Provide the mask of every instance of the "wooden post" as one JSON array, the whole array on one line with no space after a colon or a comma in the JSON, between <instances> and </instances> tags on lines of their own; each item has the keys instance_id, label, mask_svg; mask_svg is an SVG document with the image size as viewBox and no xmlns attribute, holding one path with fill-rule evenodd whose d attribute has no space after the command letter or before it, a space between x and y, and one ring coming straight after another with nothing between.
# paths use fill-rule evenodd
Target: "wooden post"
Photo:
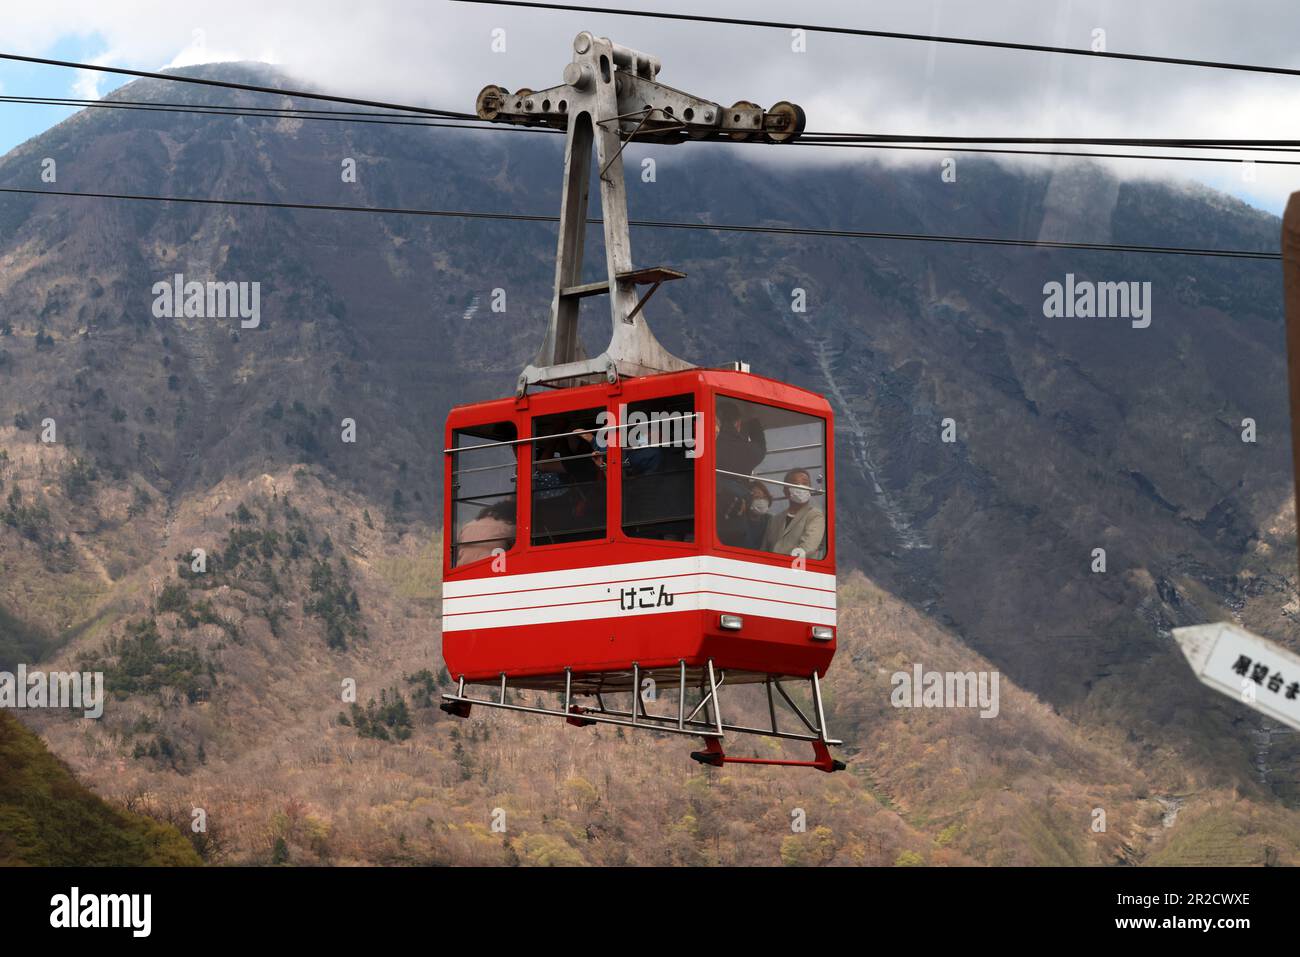
<instances>
[{"instance_id":1,"label":"wooden post","mask_svg":"<svg viewBox=\"0 0 1300 957\"><path fill-rule=\"evenodd\" d=\"M1290 411L1292 436L1293 476L1297 509L1297 521L1300 522L1300 193L1294 193L1290 198L1284 214L1282 230L1282 248Z\"/></svg>"}]
</instances>

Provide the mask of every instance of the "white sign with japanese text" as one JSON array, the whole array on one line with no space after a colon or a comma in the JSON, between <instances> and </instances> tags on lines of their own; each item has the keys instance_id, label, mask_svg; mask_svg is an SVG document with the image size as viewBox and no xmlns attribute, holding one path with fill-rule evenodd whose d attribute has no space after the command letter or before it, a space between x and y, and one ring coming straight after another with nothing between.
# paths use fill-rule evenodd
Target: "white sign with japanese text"
<instances>
[{"instance_id":1,"label":"white sign with japanese text","mask_svg":"<svg viewBox=\"0 0 1300 957\"><path fill-rule=\"evenodd\" d=\"M1173 636L1201 682L1284 724L1300 730L1300 657L1277 644L1230 623L1218 623L1174 629Z\"/></svg>"}]
</instances>

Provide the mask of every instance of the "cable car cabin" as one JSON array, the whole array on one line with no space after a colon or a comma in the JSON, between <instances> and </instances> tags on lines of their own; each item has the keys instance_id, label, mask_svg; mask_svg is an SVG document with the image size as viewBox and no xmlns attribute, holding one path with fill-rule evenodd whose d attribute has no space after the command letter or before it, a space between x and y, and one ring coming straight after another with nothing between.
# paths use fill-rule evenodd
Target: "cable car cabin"
<instances>
[{"instance_id":1,"label":"cable car cabin","mask_svg":"<svg viewBox=\"0 0 1300 957\"><path fill-rule=\"evenodd\" d=\"M465 704L450 712L468 714L465 684L489 684L515 688L565 692L564 712L651 722L643 703L623 712L605 711L602 694L641 688L649 677L661 688L680 688L682 713L688 687L701 687L706 722L679 720L683 732L746 730L722 724L716 685L764 682L797 711L779 681L784 677L814 682L814 735L777 734L813 742L824 762L779 762L828 765L817 679L824 675L836 650L832 417L828 401L812 392L748 373L693 369L474 404L452 410L446 429L443 639L445 662ZM572 700L576 694L597 695L600 709L579 709Z\"/></svg>"},{"instance_id":2,"label":"cable car cabin","mask_svg":"<svg viewBox=\"0 0 1300 957\"><path fill-rule=\"evenodd\" d=\"M714 767L727 762L800 765L831 772L844 766L831 757L820 685L835 651L834 503L831 407L816 394L742 371L701 370L665 350L650 331L643 307L661 285L686 275L667 266L636 267L632 261L622 152L633 139L667 143L713 138L790 142L804 130L803 111L785 100L766 110L746 100L730 108L657 83L659 59L584 31L578 34L561 85L534 92L486 86L475 104L480 120L563 129L565 156L554 286L547 332L536 358L519 374L515 397L453 409L446 427L443 641L446 666L458 685L439 707L464 718L475 705L556 716L578 726L605 723L704 738L706 749L691 756ZM727 756L721 743L727 731L812 743L813 761ZM724 720L722 685L761 683L768 697L766 728ZM584 281L584 253L592 170L597 165L606 263L603 280ZM601 353L588 355L578 328L581 301L603 296L609 307L611 341ZM562 693L560 708L510 700L509 688ZM806 714L782 682L807 680ZM466 695L472 684L496 685L495 699ZM650 687L666 690L677 714L664 713ZM796 715L801 727L779 726L777 706ZM623 693L631 698L623 709L610 699Z\"/></svg>"},{"instance_id":3,"label":"cable car cabin","mask_svg":"<svg viewBox=\"0 0 1300 957\"><path fill-rule=\"evenodd\" d=\"M516 688L562 689L566 668L580 687L611 673L703 666L709 659L726 671L804 677L825 672L834 654L835 592L830 456L831 412L825 399L801 389L744 373L692 370L530 396L525 402L505 399L455 409L447 424L443 632L446 663L452 678L496 684L504 671Z\"/></svg>"}]
</instances>

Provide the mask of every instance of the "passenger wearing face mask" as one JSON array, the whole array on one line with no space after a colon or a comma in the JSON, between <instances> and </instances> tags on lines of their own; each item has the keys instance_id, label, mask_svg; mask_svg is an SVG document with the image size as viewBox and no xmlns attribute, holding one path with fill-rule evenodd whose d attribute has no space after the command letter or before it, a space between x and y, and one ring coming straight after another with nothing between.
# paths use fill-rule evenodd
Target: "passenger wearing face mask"
<instances>
[{"instance_id":1,"label":"passenger wearing face mask","mask_svg":"<svg viewBox=\"0 0 1300 957\"><path fill-rule=\"evenodd\" d=\"M820 558L826 529L826 519L824 511L811 501L811 475L807 470L795 469L785 475L787 508L784 513L771 515L768 519L763 541L763 550L784 555L792 555L799 548L807 558Z\"/></svg>"},{"instance_id":2,"label":"passenger wearing face mask","mask_svg":"<svg viewBox=\"0 0 1300 957\"><path fill-rule=\"evenodd\" d=\"M772 496L763 482L755 481L750 484L747 512L745 516L745 531L743 547L754 549L761 549L771 509Z\"/></svg>"}]
</instances>

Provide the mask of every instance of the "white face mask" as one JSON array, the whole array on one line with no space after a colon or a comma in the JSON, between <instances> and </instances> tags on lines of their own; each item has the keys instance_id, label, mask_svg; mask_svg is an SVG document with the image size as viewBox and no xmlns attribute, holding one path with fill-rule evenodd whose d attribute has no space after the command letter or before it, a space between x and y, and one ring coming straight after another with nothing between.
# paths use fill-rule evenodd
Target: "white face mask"
<instances>
[{"instance_id":1,"label":"white face mask","mask_svg":"<svg viewBox=\"0 0 1300 957\"><path fill-rule=\"evenodd\" d=\"M770 502L765 499L758 499L751 504L751 510L756 514L762 515L768 513L770 506Z\"/></svg>"},{"instance_id":2,"label":"white face mask","mask_svg":"<svg viewBox=\"0 0 1300 957\"><path fill-rule=\"evenodd\" d=\"M793 503L802 505L806 503L810 500L811 494L809 490L801 488L792 488L788 490L788 497Z\"/></svg>"}]
</instances>

